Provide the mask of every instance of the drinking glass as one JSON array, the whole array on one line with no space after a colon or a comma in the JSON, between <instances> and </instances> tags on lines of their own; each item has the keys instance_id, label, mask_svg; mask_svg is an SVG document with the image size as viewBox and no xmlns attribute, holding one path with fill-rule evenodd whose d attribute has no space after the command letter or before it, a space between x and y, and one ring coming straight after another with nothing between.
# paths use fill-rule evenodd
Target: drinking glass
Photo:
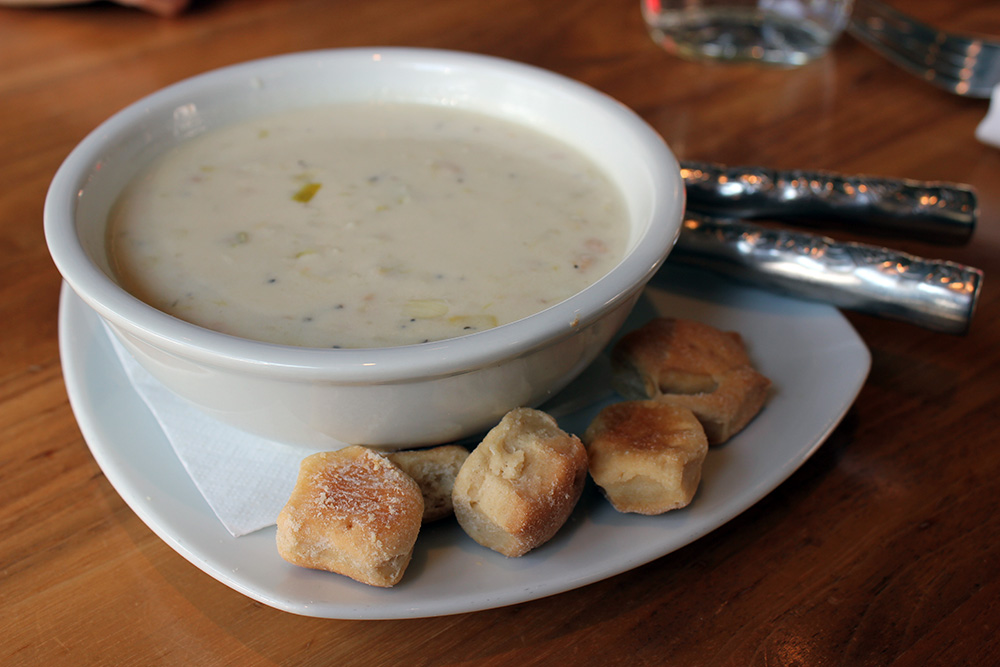
<instances>
[{"instance_id":1,"label":"drinking glass","mask_svg":"<svg viewBox=\"0 0 1000 667\"><path fill-rule=\"evenodd\" d=\"M754 62L783 66L797 66L822 56L841 34L850 16L853 0L640 0L644 19L652 37L667 50L687 59Z\"/></svg>"}]
</instances>

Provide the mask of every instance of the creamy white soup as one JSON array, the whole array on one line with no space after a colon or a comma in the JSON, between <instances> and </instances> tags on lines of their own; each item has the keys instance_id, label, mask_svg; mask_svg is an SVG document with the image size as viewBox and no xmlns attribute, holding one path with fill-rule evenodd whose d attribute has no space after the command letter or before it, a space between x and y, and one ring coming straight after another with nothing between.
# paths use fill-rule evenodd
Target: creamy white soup
<instances>
[{"instance_id":1,"label":"creamy white soup","mask_svg":"<svg viewBox=\"0 0 1000 667\"><path fill-rule=\"evenodd\" d=\"M619 192L596 166L572 148L528 128L483 115L434 106L365 104L313 107L210 131L175 148L137 175L116 204L109 221L108 244L113 267L122 285L137 297L174 316L211 329L253 339L296 346L346 348L399 346L459 336L518 320L564 300L603 276L622 258L628 234L625 205Z\"/></svg>"}]
</instances>

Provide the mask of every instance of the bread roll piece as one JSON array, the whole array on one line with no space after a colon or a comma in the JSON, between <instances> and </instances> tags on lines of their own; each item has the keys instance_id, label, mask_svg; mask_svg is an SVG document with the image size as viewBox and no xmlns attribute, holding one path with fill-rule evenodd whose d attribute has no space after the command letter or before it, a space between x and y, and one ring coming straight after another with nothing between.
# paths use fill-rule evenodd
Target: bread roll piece
<instances>
[{"instance_id":1,"label":"bread roll piece","mask_svg":"<svg viewBox=\"0 0 1000 667\"><path fill-rule=\"evenodd\" d=\"M421 490L424 502L423 523L428 523L453 515L452 493L457 475L469 454L468 450L454 444L424 449L393 452L386 456L397 465L417 483Z\"/></svg>"},{"instance_id":2,"label":"bread roll piece","mask_svg":"<svg viewBox=\"0 0 1000 667\"><path fill-rule=\"evenodd\" d=\"M583 435L588 454L590 474L617 511L653 515L688 506L693 498L700 482L703 464L708 450L708 441L701 423L690 410L659 401L625 401L603 408Z\"/></svg>"},{"instance_id":3,"label":"bread roll piece","mask_svg":"<svg viewBox=\"0 0 1000 667\"><path fill-rule=\"evenodd\" d=\"M753 368L741 336L735 332L724 332L702 323L684 319L659 318L624 336L616 345L612 353L613 380L616 389L627 399L652 399L671 403L691 410L702 423L710 444L721 444L745 427L762 408L770 387L770 381Z\"/></svg>"},{"instance_id":4,"label":"bread roll piece","mask_svg":"<svg viewBox=\"0 0 1000 667\"><path fill-rule=\"evenodd\" d=\"M553 418L544 412L527 408L519 408L509 412L471 453L458 474L453 493L454 510L460 525L478 543L510 557L521 556L551 539L567 520L581 495L587 472L587 454L579 439L562 431Z\"/></svg>"},{"instance_id":5,"label":"bread roll piece","mask_svg":"<svg viewBox=\"0 0 1000 667\"><path fill-rule=\"evenodd\" d=\"M335 572L372 586L389 587L399 582L410 560L421 524L423 501L418 484L384 456L368 448L353 446L338 451L318 453L303 459L294 491L277 519L277 545L280 555L288 562L304 567Z\"/></svg>"}]
</instances>

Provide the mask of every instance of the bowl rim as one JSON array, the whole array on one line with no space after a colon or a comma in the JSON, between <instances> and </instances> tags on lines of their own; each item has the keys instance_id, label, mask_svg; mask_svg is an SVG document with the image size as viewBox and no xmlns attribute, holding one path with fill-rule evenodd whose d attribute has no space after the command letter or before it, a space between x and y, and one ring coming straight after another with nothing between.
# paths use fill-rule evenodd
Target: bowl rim
<instances>
[{"instance_id":1,"label":"bowl rim","mask_svg":"<svg viewBox=\"0 0 1000 667\"><path fill-rule=\"evenodd\" d=\"M138 100L114 114L87 135L64 160L52 180L44 204L44 229L49 251L63 278L111 327L170 353L212 366L259 375L305 378L332 382L370 384L459 374L515 358L574 334L623 303L644 286L669 254L680 232L685 196L678 162L660 135L631 109L601 91L573 79L539 67L493 56L450 50L404 47L360 47L313 50L260 58L214 69L180 80ZM75 215L77 201L107 142L137 127L152 108L176 108L183 99L220 81L250 75L262 68L298 67L332 59L383 63L398 67L415 63L455 69L488 69L521 78L592 105L637 139L644 152L643 159L661 186L655 189L651 215L654 220L617 265L603 277L567 299L525 318L488 330L442 340L396 347L335 349L297 347L253 340L214 331L167 314L130 295L90 259L77 233Z\"/></svg>"}]
</instances>

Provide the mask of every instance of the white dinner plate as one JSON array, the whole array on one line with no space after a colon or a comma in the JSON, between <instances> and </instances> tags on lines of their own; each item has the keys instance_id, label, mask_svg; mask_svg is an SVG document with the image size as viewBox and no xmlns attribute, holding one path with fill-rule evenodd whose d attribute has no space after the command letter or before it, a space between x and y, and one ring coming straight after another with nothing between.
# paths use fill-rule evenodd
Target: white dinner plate
<instances>
[{"instance_id":1,"label":"white dinner plate","mask_svg":"<svg viewBox=\"0 0 1000 667\"><path fill-rule=\"evenodd\" d=\"M230 587L265 604L300 615L346 619L416 618L481 610L528 601L580 587L639 566L686 545L739 515L790 476L824 441L846 413L865 380L871 363L868 349L844 317L833 307L790 299L743 286L701 271L668 266L656 277L623 330L632 329L659 314L695 319L743 334L756 367L773 380L773 393L757 418L733 439L709 452L698 493L689 507L654 517L616 513L590 482L572 517L553 540L520 558L508 559L473 542L452 519L424 527L403 581L391 589L369 587L342 576L294 567L278 557L273 527L234 539L217 520L180 463L152 415L128 382L98 317L67 286L63 288L60 309L60 346L67 390L82 433L100 467L123 499L160 538L199 568ZM563 429L579 434L603 405L617 399L609 388L607 356L603 357L556 400L580 408L558 416Z\"/></svg>"}]
</instances>

